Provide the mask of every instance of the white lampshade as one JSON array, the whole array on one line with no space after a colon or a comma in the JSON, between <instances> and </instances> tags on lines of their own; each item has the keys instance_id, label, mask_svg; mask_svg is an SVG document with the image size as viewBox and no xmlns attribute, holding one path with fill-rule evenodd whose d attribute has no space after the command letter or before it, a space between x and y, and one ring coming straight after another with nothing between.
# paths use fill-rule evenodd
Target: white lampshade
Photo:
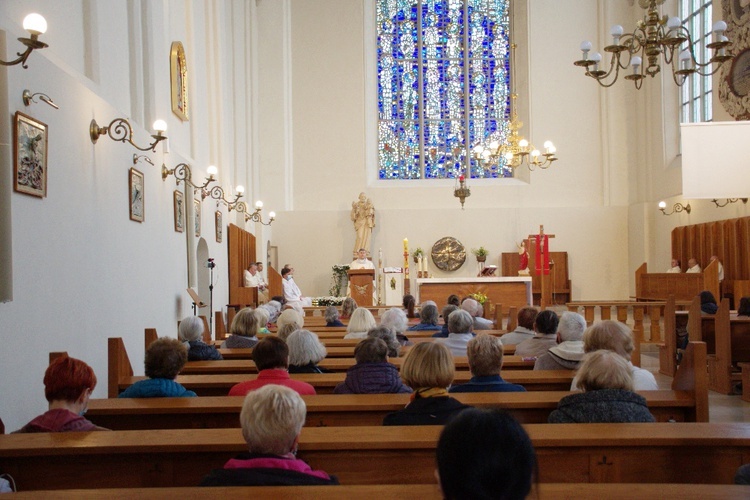
<instances>
[{"instance_id":1,"label":"white lampshade","mask_svg":"<svg viewBox=\"0 0 750 500\"><path fill-rule=\"evenodd\" d=\"M681 19L678 17L670 17L667 22L667 27L671 30L679 28L681 25Z\"/></svg>"},{"instance_id":2,"label":"white lampshade","mask_svg":"<svg viewBox=\"0 0 750 500\"><path fill-rule=\"evenodd\" d=\"M713 24L712 31L716 32L720 34L727 30L727 23L722 20L719 20Z\"/></svg>"},{"instance_id":3,"label":"white lampshade","mask_svg":"<svg viewBox=\"0 0 750 500\"><path fill-rule=\"evenodd\" d=\"M26 16L23 21L23 28L28 31L33 35L39 35L45 33L47 29L47 23L44 17L37 13L31 13Z\"/></svg>"},{"instance_id":4,"label":"white lampshade","mask_svg":"<svg viewBox=\"0 0 750 500\"><path fill-rule=\"evenodd\" d=\"M255 206L257 209L261 209L263 206L263 202L259 200L257 202L256 200Z\"/></svg>"},{"instance_id":5,"label":"white lampshade","mask_svg":"<svg viewBox=\"0 0 750 500\"><path fill-rule=\"evenodd\" d=\"M620 25L614 25L611 29L610 34L614 37L621 37L624 31L623 27Z\"/></svg>"},{"instance_id":6,"label":"white lampshade","mask_svg":"<svg viewBox=\"0 0 750 500\"><path fill-rule=\"evenodd\" d=\"M270 219L274 219L276 215L273 211L269 213L269 215Z\"/></svg>"},{"instance_id":7,"label":"white lampshade","mask_svg":"<svg viewBox=\"0 0 750 500\"><path fill-rule=\"evenodd\" d=\"M214 176L218 174L218 170L216 166L212 165L211 165L207 167L207 174L210 176Z\"/></svg>"},{"instance_id":8,"label":"white lampshade","mask_svg":"<svg viewBox=\"0 0 750 500\"><path fill-rule=\"evenodd\" d=\"M237 185L235 189L237 194L243 194L245 190L244 186L240 185Z\"/></svg>"},{"instance_id":9,"label":"white lampshade","mask_svg":"<svg viewBox=\"0 0 750 500\"><path fill-rule=\"evenodd\" d=\"M659 208L661 209L665 209L667 205L666 206L666 202L662 201L660 201L658 205Z\"/></svg>"},{"instance_id":10,"label":"white lampshade","mask_svg":"<svg viewBox=\"0 0 750 500\"><path fill-rule=\"evenodd\" d=\"M639 67L642 63L642 58L639 56L633 56L630 61L631 65L634 69Z\"/></svg>"},{"instance_id":11,"label":"white lampshade","mask_svg":"<svg viewBox=\"0 0 750 500\"><path fill-rule=\"evenodd\" d=\"M520 146L518 147L524 148L528 147L529 144L527 140L525 139L521 139L518 144Z\"/></svg>"},{"instance_id":12,"label":"white lampshade","mask_svg":"<svg viewBox=\"0 0 750 500\"><path fill-rule=\"evenodd\" d=\"M161 133L166 132L167 128L167 124L165 120L158 119L153 123L152 128L157 132Z\"/></svg>"},{"instance_id":13,"label":"white lampshade","mask_svg":"<svg viewBox=\"0 0 750 500\"><path fill-rule=\"evenodd\" d=\"M601 61L602 57L600 53L598 52L596 52L591 55L591 60L597 63L598 63Z\"/></svg>"},{"instance_id":14,"label":"white lampshade","mask_svg":"<svg viewBox=\"0 0 750 500\"><path fill-rule=\"evenodd\" d=\"M580 50L586 52L590 51L592 47L592 45L590 41L583 41L580 46Z\"/></svg>"}]
</instances>

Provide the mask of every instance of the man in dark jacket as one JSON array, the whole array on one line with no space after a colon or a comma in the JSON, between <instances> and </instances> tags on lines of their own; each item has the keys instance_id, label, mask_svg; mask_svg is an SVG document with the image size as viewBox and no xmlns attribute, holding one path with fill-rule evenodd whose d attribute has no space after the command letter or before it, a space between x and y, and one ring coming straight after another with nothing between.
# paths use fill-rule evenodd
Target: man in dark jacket
<instances>
[{"instance_id":1,"label":"man in dark jacket","mask_svg":"<svg viewBox=\"0 0 750 500\"><path fill-rule=\"evenodd\" d=\"M411 393L411 389L402 383L396 366L388 362L388 348L385 342L379 338L369 338L360 342L355 348L354 353L357 364L348 370L345 381L337 385L333 392L337 394L364 394L387 393Z\"/></svg>"}]
</instances>

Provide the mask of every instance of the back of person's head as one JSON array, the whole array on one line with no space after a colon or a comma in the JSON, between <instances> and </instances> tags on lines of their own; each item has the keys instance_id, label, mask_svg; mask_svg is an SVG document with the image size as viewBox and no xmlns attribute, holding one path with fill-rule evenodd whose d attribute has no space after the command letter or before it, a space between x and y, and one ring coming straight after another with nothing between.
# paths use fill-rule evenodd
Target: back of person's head
<instances>
[{"instance_id":1,"label":"back of person's head","mask_svg":"<svg viewBox=\"0 0 750 500\"><path fill-rule=\"evenodd\" d=\"M58 401L77 402L86 390L93 391L97 383L96 377L92 368L83 361L65 356L56 358L46 369L43 381L45 388L45 396L48 402Z\"/></svg>"},{"instance_id":2,"label":"back of person's head","mask_svg":"<svg viewBox=\"0 0 750 500\"><path fill-rule=\"evenodd\" d=\"M290 365L299 366L307 365L311 363L316 364L325 358L327 354L326 348L321 343L316 334L308 330L301 329L292 333L286 340L289 351L289 355L288 360Z\"/></svg>"},{"instance_id":3,"label":"back of person's head","mask_svg":"<svg viewBox=\"0 0 750 500\"><path fill-rule=\"evenodd\" d=\"M246 307L241 310L235 315L231 325L230 331L233 335L237 335L247 337L253 337L257 335L258 331L258 325L256 317L252 308Z\"/></svg>"},{"instance_id":4,"label":"back of person's head","mask_svg":"<svg viewBox=\"0 0 750 500\"><path fill-rule=\"evenodd\" d=\"M461 304L461 309L469 313L473 317L477 316L479 308L479 303L475 299L471 298L466 298Z\"/></svg>"},{"instance_id":5,"label":"back of person's head","mask_svg":"<svg viewBox=\"0 0 750 500\"><path fill-rule=\"evenodd\" d=\"M400 373L404 383L415 390L435 387L446 388L452 383L455 373L454 361L451 352L442 343L432 342L421 342L411 348L405 358Z\"/></svg>"},{"instance_id":6,"label":"back of person's head","mask_svg":"<svg viewBox=\"0 0 750 500\"><path fill-rule=\"evenodd\" d=\"M584 343L584 352L588 353L598 350L608 350L613 351L623 357L626 361L630 361L632 352L634 348L632 333L629 327L618 321L607 320L594 324L585 331L583 339Z\"/></svg>"},{"instance_id":7,"label":"back of person's head","mask_svg":"<svg viewBox=\"0 0 750 500\"><path fill-rule=\"evenodd\" d=\"M353 313L347 327L347 332L366 332L377 326L377 324L371 312L366 308L357 308Z\"/></svg>"},{"instance_id":8,"label":"back of person's head","mask_svg":"<svg viewBox=\"0 0 750 500\"><path fill-rule=\"evenodd\" d=\"M174 338L162 337L150 344L146 350L145 357L145 373L148 378L155 378L174 379L185 365L188 359L188 347L180 341Z\"/></svg>"},{"instance_id":9,"label":"back of person's head","mask_svg":"<svg viewBox=\"0 0 750 500\"><path fill-rule=\"evenodd\" d=\"M460 307L461 302L459 296L455 294L453 294L448 297L446 304L449 305L455 305L456 307Z\"/></svg>"},{"instance_id":10,"label":"back of person's head","mask_svg":"<svg viewBox=\"0 0 750 500\"><path fill-rule=\"evenodd\" d=\"M518 311L517 318L518 325L529 330L533 330L535 321L537 316L539 312L537 308L528 306L522 308Z\"/></svg>"},{"instance_id":11,"label":"back of person's head","mask_svg":"<svg viewBox=\"0 0 750 500\"><path fill-rule=\"evenodd\" d=\"M709 290L705 290L700 292L699 297L700 295L701 311L704 313L710 314L714 314L718 311L718 307L714 295Z\"/></svg>"},{"instance_id":12,"label":"back of person's head","mask_svg":"<svg viewBox=\"0 0 750 500\"><path fill-rule=\"evenodd\" d=\"M354 356L357 364L376 363L386 362L388 354L388 347L384 341L380 338L374 337L370 337L363 340L356 345L354 351Z\"/></svg>"},{"instance_id":13,"label":"back of person's head","mask_svg":"<svg viewBox=\"0 0 750 500\"><path fill-rule=\"evenodd\" d=\"M469 365L472 376L479 377L499 375L502 367L503 359L503 346L500 338L486 334L480 334L468 342L467 349L467 353Z\"/></svg>"},{"instance_id":14,"label":"back of person's head","mask_svg":"<svg viewBox=\"0 0 750 500\"><path fill-rule=\"evenodd\" d=\"M459 310L459 306L457 306L453 304L448 304L442 308L441 314L446 325L448 324L448 318L453 311Z\"/></svg>"},{"instance_id":15,"label":"back of person's head","mask_svg":"<svg viewBox=\"0 0 750 500\"><path fill-rule=\"evenodd\" d=\"M397 334L402 333L408 328L408 320L405 312L399 308L391 308L380 315L380 322L381 326L389 328Z\"/></svg>"},{"instance_id":16,"label":"back of person's head","mask_svg":"<svg viewBox=\"0 0 750 500\"><path fill-rule=\"evenodd\" d=\"M242 433L251 453L277 455L281 456L296 452L295 442L300 433L306 417L306 405L298 393L291 389L283 386L270 384L249 392L245 398L240 415Z\"/></svg>"},{"instance_id":17,"label":"back of person's head","mask_svg":"<svg viewBox=\"0 0 750 500\"><path fill-rule=\"evenodd\" d=\"M178 330L178 334L180 339L187 342L200 340L204 331L204 325L202 319L196 316L190 316L181 320Z\"/></svg>"},{"instance_id":18,"label":"back of person's head","mask_svg":"<svg viewBox=\"0 0 750 500\"><path fill-rule=\"evenodd\" d=\"M449 333L454 333L458 334L465 333L469 333L472 331L473 323L473 319L469 312L459 309L451 313L448 318L448 329Z\"/></svg>"},{"instance_id":19,"label":"back of person's head","mask_svg":"<svg viewBox=\"0 0 750 500\"><path fill-rule=\"evenodd\" d=\"M273 296L269 302L277 302L279 305L279 311L286 302L286 298L282 295L278 295L280 296Z\"/></svg>"},{"instance_id":20,"label":"back of person's head","mask_svg":"<svg viewBox=\"0 0 750 500\"><path fill-rule=\"evenodd\" d=\"M619 389L633 391L633 385L632 374L628 363L622 356L615 352L610 350L601 349L587 354L583 357L582 362L577 375L577 386L584 391L591 391L605 389Z\"/></svg>"},{"instance_id":21,"label":"back of person's head","mask_svg":"<svg viewBox=\"0 0 750 500\"><path fill-rule=\"evenodd\" d=\"M393 331L386 327L381 326L370 329L367 333L368 338L378 338L383 340L386 344L388 348L388 356L393 357L398 357L400 353L401 345L396 337L396 335Z\"/></svg>"},{"instance_id":22,"label":"back of person's head","mask_svg":"<svg viewBox=\"0 0 750 500\"><path fill-rule=\"evenodd\" d=\"M559 335L561 341L581 341L585 330L587 326L585 318L581 315L577 313L566 311L560 317L557 332Z\"/></svg>"},{"instance_id":23,"label":"back of person's head","mask_svg":"<svg viewBox=\"0 0 750 500\"><path fill-rule=\"evenodd\" d=\"M270 314L267 308L259 307L254 310L256 318L256 322L259 330L266 327L268 323L270 318Z\"/></svg>"},{"instance_id":24,"label":"back of person's head","mask_svg":"<svg viewBox=\"0 0 750 500\"><path fill-rule=\"evenodd\" d=\"M436 450L439 481L443 496L446 500L471 499L493 499L524 500L530 492L537 467L535 453L531 440L520 423L504 411L470 408L463 411L445 426L440 436Z\"/></svg>"},{"instance_id":25,"label":"back of person's head","mask_svg":"<svg viewBox=\"0 0 750 500\"><path fill-rule=\"evenodd\" d=\"M290 335L301 328L296 322L290 322L292 323L287 323L277 329L277 337L285 342L289 337Z\"/></svg>"},{"instance_id":26,"label":"back of person's head","mask_svg":"<svg viewBox=\"0 0 750 500\"><path fill-rule=\"evenodd\" d=\"M408 317L411 318L415 317L415 312L416 302L414 297L410 294L406 294L403 298L403 306L406 311Z\"/></svg>"},{"instance_id":27,"label":"back of person's head","mask_svg":"<svg viewBox=\"0 0 750 500\"><path fill-rule=\"evenodd\" d=\"M252 353L252 358L259 372L266 369L284 369L288 368L289 349L285 341L273 336L265 336L254 347Z\"/></svg>"},{"instance_id":28,"label":"back of person's head","mask_svg":"<svg viewBox=\"0 0 750 500\"><path fill-rule=\"evenodd\" d=\"M357 303L352 297L347 297L342 304L342 315L350 318L353 313L358 307Z\"/></svg>"},{"instance_id":29,"label":"back of person's head","mask_svg":"<svg viewBox=\"0 0 750 500\"><path fill-rule=\"evenodd\" d=\"M294 309L285 309L279 316L276 323L279 329L285 325L291 323L296 323L301 329L304 325L304 321L303 316L299 314L299 312Z\"/></svg>"},{"instance_id":30,"label":"back of person's head","mask_svg":"<svg viewBox=\"0 0 750 500\"><path fill-rule=\"evenodd\" d=\"M737 311L738 315L745 316L750 316L750 297L742 297L740 300L738 309Z\"/></svg>"},{"instance_id":31,"label":"back of person's head","mask_svg":"<svg viewBox=\"0 0 750 500\"><path fill-rule=\"evenodd\" d=\"M556 313L551 310L544 310L537 315L534 324L534 328L537 333L542 334L555 334L557 330L559 319Z\"/></svg>"},{"instance_id":32,"label":"back of person's head","mask_svg":"<svg viewBox=\"0 0 750 500\"><path fill-rule=\"evenodd\" d=\"M338 309L334 306L328 306L325 311L324 315L324 319L325 319L327 323L332 323L338 320L339 318L339 314Z\"/></svg>"},{"instance_id":33,"label":"back of person's head","mask_svg":"<svg viewBox=\"0 0 750 500\"><path fill-rule=\"evenodd\" d=\"M437 325L439 319L438 310L436 305L430 304L422 304L420 311L420 321L423 323L433 325Z\"/></svg>"}]
</instances>

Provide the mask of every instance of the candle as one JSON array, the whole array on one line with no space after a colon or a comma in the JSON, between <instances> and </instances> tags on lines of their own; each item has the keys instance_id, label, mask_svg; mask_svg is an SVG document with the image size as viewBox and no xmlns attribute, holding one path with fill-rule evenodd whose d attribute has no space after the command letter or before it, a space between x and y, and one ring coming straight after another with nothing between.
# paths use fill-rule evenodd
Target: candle
<instances>
[{"instance_id":1,"label":"candle","mask_svg":"<svg viewBox=\"0 0 750 500\"><path fill-rule=\"evenodd\" d=\"M427 257L425 257L424 266L424 276L425 278L429 277L428 263L429 261Z\"/></svg>"},{"instance_id":2,"label":"candle","mask_svg":"<svg viewBox=\"0 0 750 500\"><path fill-rule=\"evenodd\" d=\"M406 238L404 238L403 243L404 247L404 251L408 253L408 239Z\"/></svg>"}]
</instances>

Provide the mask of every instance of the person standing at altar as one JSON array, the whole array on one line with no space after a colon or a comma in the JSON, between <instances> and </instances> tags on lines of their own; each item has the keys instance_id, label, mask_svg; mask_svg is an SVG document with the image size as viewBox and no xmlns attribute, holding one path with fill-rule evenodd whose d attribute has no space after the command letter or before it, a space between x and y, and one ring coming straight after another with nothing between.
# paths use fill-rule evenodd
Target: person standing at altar
<instances>
[{"instance_id":1,"label":"person standing at altar","mask_svg":"<svg viewBox=\"0 0 750 500\"><path fill-rule=\"evenodd\" d=\"M251 263L246 271L244 271L244 281L245 287L256 287L258 291L258 300L264 302L268 302L268 294L267 287L260 274L257 263Z\"/></svg>"},{"instance_id":2,"label":"person standing at altar","mask_svg":"<svg viewBox=\"0 0 750 500\"><path fill-rule=\"evenodd\" d=\"M287 303L300 305L304 307L308 307L312 305L312 298L302 296L301 290L294 281L293 276L293 269L288 267L284 267L281 272L284 295L284 297Z\"/></svg>"},{"instance_id":3,"label":"person standing at altar","mask_svg":"<svg viewBox=\"0 0 750 500\"><path fill-rule=\"evenodd\" d=\"M695 258L691 258L688 262L688 268L686 272L687 273L701 273L702 269Z\"/></svg>"},{"instance_id":4,"label":"person standing at altar","mask_svg":"<svg viewBox=\"0 0 750 500\"><path fill-rule=\"evenodd\" d=\"M680 273L682 272L681 268L681 264L679 260L677 259L672 259L671 263L671 267L665 272L670 273Z\"/></svg>"},{"instance_id":5,"label":"person standing at altar","mask_svg":"<svg viewBox=\"0 0 750 500\"><path fill-rule=\"evenodd\" d=\"M353 270L360 270L365 269L374 270L375 268L373 262L367 258L367 251L363 248L358 249L357 259L353 260L349 267Z\"/></svg>"}]
</instances>

